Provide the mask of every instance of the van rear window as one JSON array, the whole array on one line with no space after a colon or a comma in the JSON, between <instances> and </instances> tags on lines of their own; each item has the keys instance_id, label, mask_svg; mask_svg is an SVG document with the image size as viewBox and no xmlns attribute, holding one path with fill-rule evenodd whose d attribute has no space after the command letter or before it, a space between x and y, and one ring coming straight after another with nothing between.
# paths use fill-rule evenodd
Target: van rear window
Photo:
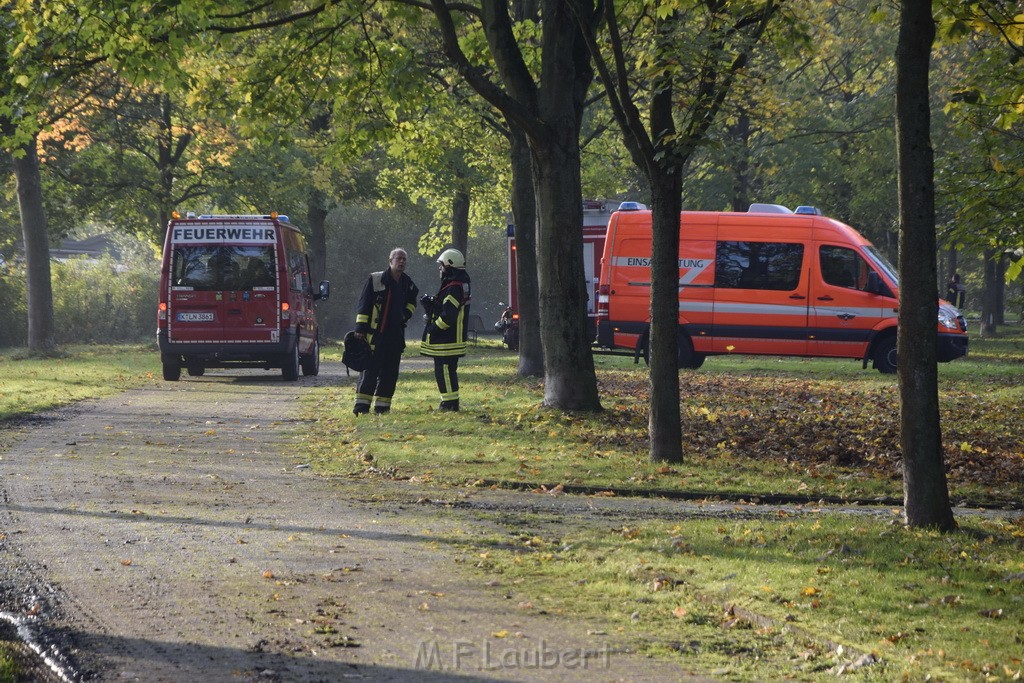
<instances>
[{"instance_id":1,"label":"van rear window","mask_svg":"<svg viewBox=\"0 0 1024 683\"><path fill-rule=\"evenodd\" d=\"M262 287L271 287L275 286L274 249L273 245L257 246L188 245L174 247L172 266L172 286L189 288L199 291L249 290Z\"/></svg>"}]
</instances>

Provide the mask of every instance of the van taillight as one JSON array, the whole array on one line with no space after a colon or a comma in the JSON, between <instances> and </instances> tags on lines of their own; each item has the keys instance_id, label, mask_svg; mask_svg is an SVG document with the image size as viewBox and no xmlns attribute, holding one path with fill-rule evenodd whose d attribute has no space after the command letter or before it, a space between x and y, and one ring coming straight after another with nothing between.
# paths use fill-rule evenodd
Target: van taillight
<instances>
[{"instance_id":1,"label":"van taillight","mask_svg":"<svg viewBox=\"0 0 1024 683\"><path fill-rule=\"evenodd\" d=\"M167 309L168 307L166 302L160 302L158 306L158 321L166 322L167 318Z\"/></svg>"},{"instance_id":2,"label":"van taillight","mask_svg":"<svg viewBox=\"0 0 1024 683\"><path fill-rule=\"evenodd\" d=\"M290 306L288 302L282 302L281 307L281 316L282 320L290 320Z\"/></svg>"}]
</instances>

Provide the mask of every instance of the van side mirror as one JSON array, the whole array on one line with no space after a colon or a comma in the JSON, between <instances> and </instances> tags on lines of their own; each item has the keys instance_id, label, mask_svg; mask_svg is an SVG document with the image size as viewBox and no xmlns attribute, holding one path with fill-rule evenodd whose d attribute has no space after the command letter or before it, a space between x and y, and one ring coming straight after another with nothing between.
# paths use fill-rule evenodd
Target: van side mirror
<instances>
[{"instance_id":1,"label":"van side mirror","mask_svg":"<svg viewBox=\"0 0 1024 683\"><path fill-rule=\"evenodd\" d=\"M866 292L878 295L882 294L885 288L881 279L877 272L872 271L868 273L865 288Z\"/></svg>"},{"instance_id":2,"label":"van side mirror","mask_svg":"<svg viewBox=\"0 0 1024 683\"><path fill-rule=\"evenodd\" d=\"M326 300L329 298L330 290L330 285L329 281L324 280L319 283L318 291L314 295L314 300Z\"/></svg>"}]
</instances>

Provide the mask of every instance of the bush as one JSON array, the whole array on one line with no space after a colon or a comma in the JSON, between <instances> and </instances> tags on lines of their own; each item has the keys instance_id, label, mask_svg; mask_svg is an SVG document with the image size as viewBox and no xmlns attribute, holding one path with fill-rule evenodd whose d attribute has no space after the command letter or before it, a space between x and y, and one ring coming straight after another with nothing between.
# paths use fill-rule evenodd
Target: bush
<instances>
[{"instance_id":1,"label":"bush","mask_svg":"<svg viewBox=\"0 0 1024 683\"><path fill-rule=\"evenodd\" d=\"M0 267L0 347L25 346L27 339L27 308L26 285L24 268L20 265L9 264Z\"/></svg>"},{"instance_id":2,"label":"bush","mask_svg":"<svg viewBox=\"0 0 1024 683\"><path fill-rule=\"evenodd\" d=\"M78 343L134 342L150 340L155 336L159 263L129 264L119 263L107 255L97 260L77 259L52 264L52 270L56 339L59 344Z\"/></svg>"}]
</instances>

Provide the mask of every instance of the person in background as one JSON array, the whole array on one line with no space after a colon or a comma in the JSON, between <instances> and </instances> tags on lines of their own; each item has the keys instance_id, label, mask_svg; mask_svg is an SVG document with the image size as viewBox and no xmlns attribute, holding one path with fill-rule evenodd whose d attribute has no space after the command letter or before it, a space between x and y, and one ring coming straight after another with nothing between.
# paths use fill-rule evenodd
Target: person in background
<instances>
[{"instance_id":1,"label":"person in background","mask_svg":"<svg viewBox=\"0 0 1024 683\"><path fill-rule=\"evenodd\" d=\"M946 300L959 309L964 308L966 288L961 282L960 274L954 271L947 285Z\"/></svg>"},{"instance_id":2,"label":"person in background","mask_svg":"<svg viewBox=\"0 0 1024 683\"><path fill-rule=\"evenodd\" d=\"M427 323L423 335L420 354L434 359L435 377L441 398L439 409L443 411L459 411L460 405L458 374L458 359L466 354L468 335L467 323L470 305L470 279L466 269L465 257L459 250L451 248L443 251L438 258L441 283L438 293L433 297L424 297L424 306L427 310L425 317Z\"/></svg>"},{"instance_id":3,"label":"person in background","mask_svg":"<svg viewBox=\"0 0 1024 683\"><path fill-rule=\"evenodd\" d=\"M370 412L371 403L376 414L389 413L397 383L401 356L405 348L405 328L416 307L418 288L405 272L408 257L406 251L396 247L389 254L389 269L370 274L362 290L357 307L355 335L368 341L373 351L371 366L362 372L357 383L353 412L356 416Z\"/></svg>"}]
</instances>

